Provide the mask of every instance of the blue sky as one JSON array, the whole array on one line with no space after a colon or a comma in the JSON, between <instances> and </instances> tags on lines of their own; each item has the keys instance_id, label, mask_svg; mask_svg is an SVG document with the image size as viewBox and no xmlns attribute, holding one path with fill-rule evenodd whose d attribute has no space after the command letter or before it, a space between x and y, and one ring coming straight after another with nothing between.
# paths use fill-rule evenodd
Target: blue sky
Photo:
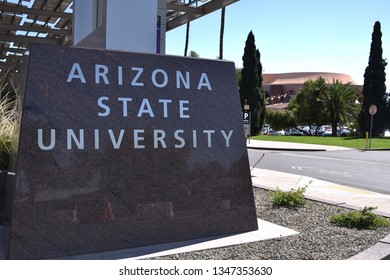
<instances>
[{"instance_id":1,"label":"blue sky","mask_svg":"<svg viewBox=\"0 0 390 280\"><path fill-rule=\"evenodd\" d=\"M307 71L343 73L348 74L359 84L363 84L364 69L367 67L373 28L375 21L381 21L383 58L390 60L390 0L384 0L283 0L241 0L226 8L226 15L224 49L224 59L234 61L237 68L242 66L242 57L247 35L252 29L256 40L256 45L260 52L264 73L303 72ZM201 57L214 59L218 56L219 48L220 10L191 22L189 49L197 52ZM166 54L183 55L185 40L185 25L167 33ZM390 89L390 63L387 69L387 88Z\"/></svg>"}]
</instances>

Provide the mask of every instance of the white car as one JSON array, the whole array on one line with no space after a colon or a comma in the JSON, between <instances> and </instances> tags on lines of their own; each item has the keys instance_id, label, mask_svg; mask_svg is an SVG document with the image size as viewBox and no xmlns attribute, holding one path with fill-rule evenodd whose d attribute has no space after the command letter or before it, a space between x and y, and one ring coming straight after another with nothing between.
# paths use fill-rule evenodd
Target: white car
<instances>
[{"instance_id":1,"label":"white car","mask_svg":"<svg viewBox=\"0 0 390 280\"><path fill-rule=\"evenodd\" d=\"M332 127L327 127L329 126L325 127L324 132L323 130L322 136L332 136Z\"/></svg>"},{"instance_id":2,"label":"white car","mask_svg":"<svg viewBox=\"0 0 390 280\"><path fill-rule=\"evenodd\" d=\"M390 137L390 130L386 130L384 133L384 137Z\"/></svg>"},{"instance_id":3,"label":"white car","mask_svg":"<svg viewBox=\"0 0 390 280\"><path fill-rule=\"evenodd\" d=\"M348 136L351 134L351 130L347 128L342 128L339 134L343 137Z\"/></svg>"}]
</instances>

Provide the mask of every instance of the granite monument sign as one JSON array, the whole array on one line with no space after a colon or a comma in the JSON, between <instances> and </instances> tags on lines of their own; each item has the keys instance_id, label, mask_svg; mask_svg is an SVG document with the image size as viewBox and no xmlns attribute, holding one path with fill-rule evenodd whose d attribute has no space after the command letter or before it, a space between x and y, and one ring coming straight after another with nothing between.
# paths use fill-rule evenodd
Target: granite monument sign
<instances>
[{"instance_id":1,"label":"granite monument sign","mask_svg":"<svg viewBox=\"0 0 390 280\"><path fill-rule=\"evenodd\" d=\"M7 241L7 257L11 259L42 259L113 250L255 230L257 223L237 86L234 63L228 62L168 56L62 47L47 45L31 45L27 65L19 145L15 170L15 179Z\"/></svg>"}]
</instances>

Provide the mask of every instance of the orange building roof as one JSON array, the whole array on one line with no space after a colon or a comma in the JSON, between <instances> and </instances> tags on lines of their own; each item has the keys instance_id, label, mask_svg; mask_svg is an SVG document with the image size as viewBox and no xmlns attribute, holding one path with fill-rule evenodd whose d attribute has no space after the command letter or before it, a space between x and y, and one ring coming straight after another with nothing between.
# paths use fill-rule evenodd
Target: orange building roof
<instances>
[{"instance_id":1,"label":"orange building roof","mask_svg":"<svg viewBox=\"0 0 390 280\"><path fill-rule=\"evenodd\" d=\"M334 80L338 80L344 84L349 83L358 86L354 80L349 75L340 73L314 72L293 72L291 73L283 73L263 74L263 88L268 91L270 95L276 95L289 92L297 92L303 85L306 81L311 80L315 80L320 77L324 78L330 85Z\"/></svg>"},{"instance_id":2,"label":"orange building roof","mask_svg":"<svg viewBox=\"0 0 390 280\"><path fill-rule=\"evenodd\" d=\"M281 85L296 84L303 85L303 83L309 80L315 80L320 77L322 77L329 83L333 83L333 80L338 80L344 84L349 83L356 85L355 81L347 74L336 73L316 72L294 72L292 73L268 74L263 74L263 85Z\"/></svg>"}]
</instances>

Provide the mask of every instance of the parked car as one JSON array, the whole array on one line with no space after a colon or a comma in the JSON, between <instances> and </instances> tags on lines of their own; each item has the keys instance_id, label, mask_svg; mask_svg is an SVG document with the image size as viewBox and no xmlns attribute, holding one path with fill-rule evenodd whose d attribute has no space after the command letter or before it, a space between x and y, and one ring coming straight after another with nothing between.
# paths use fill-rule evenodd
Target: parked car
<instances>
[{"instance_id":1,"label":"parked car","mask_svg":"<svg viewBox=\"0 0 390 280\"><path fill-rule=\"evenodd\" d=\"M387 129L384 133L384 137L390 137L390 128L388 131Z\"/></svg>"},{"instance_id":2,"label":"parked car","mask_svg":"<svg viewBox=\"0 0 390 280\"><path fill-rule=\"evenodd\" d=\"M340 131L339 135L343 137L345 137L351 135L351 130L348 128L342 128Z\"/></svg>"},{"instance_id":3,"label":"parked car","mask_svg":"<svg viewBox=\"0 0 390 280\"><path fill-rule=\"evenodd\" d=\"M332 127L329 125L324 125L322 126L321 126L319 130L318 135L325 136L331 136L332 134Z\"/></svg>"},{"instance_id":4,"label":"parked car","mask_svg":"<svg viewBox=\"0 0 390 280\"><path fill-rule=\"evenodd\" d=\"M267 135L269 130L271 129L269 125L264 125L262 129L261 130L261 134L266 135Z\"/></svg>"},{"instance_id":5,"label":"parked car","mask_svg":"<svg viewBox=\"0 0 390 280\"><path fill-rule=\"evenodd\" d=\"M322 136L332 136L332 129L326 129L322 134Z\"/></svg>"},{"instance_id":6,"label":"parked car","mask_svg":"<svg viewBox=\"0 0 390 280\"><path fill-rule=\"evenodd\" d=\"M289 130L288 129L288 133L286 129L285 135L298 136L302 136L305 134L302 131L294 128L293 128Z\"/></svg>"}]
</instances>

